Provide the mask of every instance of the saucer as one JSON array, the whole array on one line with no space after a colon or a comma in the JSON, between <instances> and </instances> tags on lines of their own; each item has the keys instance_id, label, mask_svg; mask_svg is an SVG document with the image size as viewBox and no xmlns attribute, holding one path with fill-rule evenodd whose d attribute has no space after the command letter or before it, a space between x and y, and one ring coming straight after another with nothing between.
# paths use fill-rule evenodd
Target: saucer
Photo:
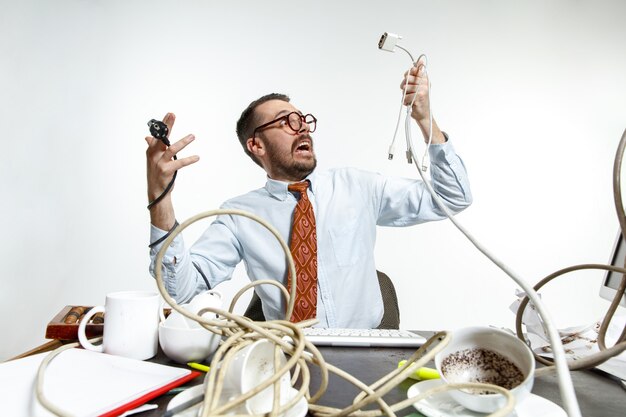
<instances>
[{"instance_id":1,"label":"saucer","mask_svg":"<svg viewBox=\"0 0 626 417\"><path fill-rule=\"evenodd\" d=\"M166 410L168 411L190 400L203 394L204 390L204 384L199 384L180 393L173 397L168 404ZM305 397L302 397L292 408L285 413L281 414L281 417L303 417L307 414L308 408L308 404ZM201 402L175 415L175 417L197 417L200 413L202 402ZM290 387L289 398L293 398L297 394L298 390ZM227 414L235 414L234 410Z\"/></svg>"},{"instance_id":2,"label":"saucer","mask_svg":"<svg viewBox=\"0 0 626 417\"><path fill-rule=\"evenodd\" d=\"M465 408L452 399L448 392L443 392L433 396L413 404L413 405L419 412L428 417L484 417L486 414L481 413L469 410ZM512 416L523 417L532 417L536 416L549 417L567 417L567 415L561 407L550 401L542 397L531 393L526 399L517 405ZM413 397L433 387L443 384L443 381L439 379L420 381L412 386L407 390L407 397Z\"/></svg>"}]
</instances>

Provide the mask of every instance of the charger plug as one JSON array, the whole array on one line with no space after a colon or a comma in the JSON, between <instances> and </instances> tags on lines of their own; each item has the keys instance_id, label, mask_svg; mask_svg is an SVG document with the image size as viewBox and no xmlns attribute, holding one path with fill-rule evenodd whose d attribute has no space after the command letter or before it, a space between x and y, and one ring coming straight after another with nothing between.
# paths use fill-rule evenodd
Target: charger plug
<instances>
[{"instance_id":1,"label":"charger plug","mask_svg":"<svg viewBox=\"0 0 626 417\"><path fill-rule=\"evenodd\" d=\"M395 47L400 39L403 38L399 35L387 32L385 32L381 37L378 44L379 49L391 52L394 52Z\"/></svg>"}]
</instances>

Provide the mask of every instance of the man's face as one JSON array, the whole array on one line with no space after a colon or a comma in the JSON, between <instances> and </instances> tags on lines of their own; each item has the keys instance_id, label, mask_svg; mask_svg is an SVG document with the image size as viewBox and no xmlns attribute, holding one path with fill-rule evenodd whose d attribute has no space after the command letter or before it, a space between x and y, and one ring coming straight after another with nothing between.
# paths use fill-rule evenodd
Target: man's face
<instances>
[{"instance_id":1,"label":"man's face","mask_svg":"<svg viewBox=\"0 0 626 417\"><path fill-rule=\"evenodd\" d=\"M297 132L292 130L285 119L274 123L269 126L257 131L256 138L252 138L264 149L257 156L260 160L269 177L273 179L290 182L300 181L313 171L317 162L314 153L312 139L309 133L310 128L307 123L302 123L301 129ZM255 110L259 126L298 110L288 102L277 100L270 100L258 106Z\"/></svg>"}]
</instances>

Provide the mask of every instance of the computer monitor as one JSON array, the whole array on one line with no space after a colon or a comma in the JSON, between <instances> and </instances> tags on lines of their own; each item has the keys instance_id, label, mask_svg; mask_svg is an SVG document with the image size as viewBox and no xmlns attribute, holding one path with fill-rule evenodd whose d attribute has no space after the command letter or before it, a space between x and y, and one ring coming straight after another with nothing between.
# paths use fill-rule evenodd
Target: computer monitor
<instances>
[{"instance_id":1,"label":"computer monitor","mask_svg":"<svg viewBox=\"0 0 626 417\"><path fill-rule=\"evenodd\" d=\"M600 296L605 299L609 300L613 300L614 298L622 278L622 274L612 271L608 271L603 279L600 289ZM610 265L624 268L625 261L626 259L626 241L620 232L617 237L610 260ZM626 294L624 294L620 302L621 306L626 307Z\"/></svg>"}]
</instances>

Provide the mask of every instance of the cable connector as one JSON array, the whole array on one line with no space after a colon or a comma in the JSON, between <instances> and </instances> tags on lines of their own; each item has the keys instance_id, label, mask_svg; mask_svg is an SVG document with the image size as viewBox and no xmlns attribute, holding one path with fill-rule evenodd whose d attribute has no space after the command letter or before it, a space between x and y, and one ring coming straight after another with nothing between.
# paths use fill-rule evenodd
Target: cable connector
<instances>
[{"instance_id":1,"label":"cable connector","mask_svg":"<svg viewBox=\"0 0 626 417\"><path fill-rule=\"evenodd\" d=\"M391 52L394 52L398 41L403 38L399 35L387 32L385 32L381 37L378 44L379 49Z\"/></svg>"}]
</instances>

